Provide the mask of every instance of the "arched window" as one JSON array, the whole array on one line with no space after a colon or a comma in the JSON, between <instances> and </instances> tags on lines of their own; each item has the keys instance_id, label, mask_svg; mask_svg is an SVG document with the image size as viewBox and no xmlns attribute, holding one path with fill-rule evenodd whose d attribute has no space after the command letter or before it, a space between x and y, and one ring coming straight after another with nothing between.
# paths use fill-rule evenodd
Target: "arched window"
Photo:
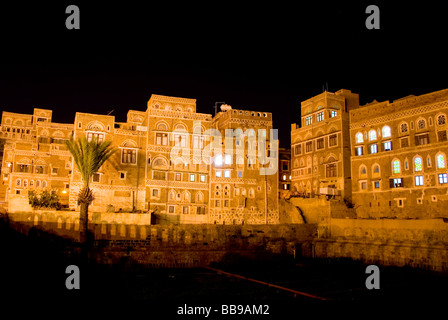
<instances>
[{"instance_id":1,"label":"arched window","mask_svg":"<svg viewBox=\"0 0 448 320\"><path fill-rule=\"evenodd\" d=\"M357 132L355 137L356 143L362 143L364 142L363 135L361 132Z\"/></svg>"},{"instance_id":2,"label":"arched window","mask_svg":"<svg viewBox=\"0 0 448 320\"><path fill-rule=\"evenodd\" d=\"M365 165L361 165L360 168L360 175L366 175L367 173L367 167Z\"/></svg>"},{"instance_id":3,"label":"arched window","mask_svg":"<svg viewBox=\"0 0 448 320\"><path fill-rule=\"evenodd\" d=\"M204 200L204 194L202 192L198 192L196 195L196 200L198 203L202 203Z\"/></svg>"},{"instance_id":4,"label":"arched window","mask_svg":"<svg viewBox=\"0 0 448 320\"><path fill-rule=\"evenodd\" d=\"M19 187L21 186L21 179L17 179L16 182L16 186Z\"/></svg>"},{"instance_id":5,"label":"arched window","mask_svg":"<svg viewBox=\"0 0 448 320\"><path fill-rule=\"evenodd\" d=\"M408 124L406 123L402 123L400 126L400 132L403 133L407 133L408 131Z\"/></svg>"},{"instance_id":6,"label":"arched window","mask_svg":"<svg viewBox=\"0 0 448 320\"><path fill-rule=\"evenodd\" d=\"M392 162L392 171L395 175L396 174L401 172L401 168L400 161L398 159L394 159Z\"/></svg>"},{"instance_id":7,"label":"arched window","mask_svg":"<svg viewBox=\"0 0 448 320\"><path fill-rule=\"evenodd\" d=\"M382 134L383 138L386 138L391 136L391 128L388 126L384 126L382 129Z\"/></svg>"},{"instance_id":8,"label":"arched window","mask_svg":"<svg viewBox=\"0 0 448 320\"><path fill-rule=\"evenodd\" d=\"M377 139L377 134L375 130L370 130L369 133L369 140L372 141Z\"/></svg>"},{"instance_id":9,"label":"arched window","mask_svg":"<svg viewBox=\"0 0 448 320\"><path fill-rule=\"evenodd\" d=\"M443 113L441 116L440 114L437 118L437 123L439 126L447 124L446 123L446 117Z\"/></svg>"},{"instance_id":10,"label":"arched window","mask_svg":"<svg viewBox=\"0 0 448 320\"><path fill-rule=\"evenodd\" d=\"M372 170L373 174L379 174L380 172L380 166L378 164L374 164Z\"/></svg>"},{"instance_id":11,"label":"arched window","mask_svg":"<svg viewBox=\"0 0 448 320\"><path fill-rule=\"evenodd\" d=\"M446 162L445 155L441 154L438 154L436 157L437 163L437 167L438 169L443 168L447 167L446 166Z\"/></svg>"},{"instance_id":12,"label":"arched window","mask_svg":"<svg viewBox=\"0 0 448 320\"><path fill-rule=\"evenodd\" d=\"M421 157L416 157L414 160L414 171L422 171L422 164L423 162Z\"/></svg>"},{"instance_id":13,"label":"arched window","mask_svg":"<svg viewBox=\"0 0 448 320\"><path fill-rule=\"evenodd\" d=\"M423 119L419 119L417 122L417 128L420 129L424 129L426 126L426 121Z\"/></svg>"}]
</instances>

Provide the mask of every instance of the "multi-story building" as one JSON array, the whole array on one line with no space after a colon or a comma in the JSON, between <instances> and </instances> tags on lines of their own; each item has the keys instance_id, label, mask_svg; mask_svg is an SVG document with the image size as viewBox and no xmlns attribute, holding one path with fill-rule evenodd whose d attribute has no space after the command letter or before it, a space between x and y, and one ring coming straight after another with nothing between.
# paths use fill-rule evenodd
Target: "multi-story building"
<instances>
[{"instance_id":1,"label":"multi-story building","mask_svg":"<svg viewBox=\"0 0 448 320\"><path fill-rule=\"evenodd\" d=\"M352 186L353 200L358 216L367 217L434 217L446 212L448 198L447 169L446 157L448 150L447 135L448 89L417 96L410 96L393 101L372 102L350 112L351 160L353 185Z\"/></svg>"},{"instance_id":2,"label":"multi-story building","mask_svg":"<svg viewBox=\"0 0 448 320\"><path fill-rule=\"evenodd\" d=\"M212 126L222 141L216 140L216 148L212 148L211 180L210 189L210 222L222 223L273 223L278 222L278 169L278 140L272 136L273 132L272 113L233 109L229 106L221 107L221 111L213 118ZM263 156L267 157L265 162Z\"/></svg>"},{"instance_id":3,"label":"multi-story building","mask_svg":"<svg viewBox=\"0 0 448 320\"><path fill-rule=\"evenodd\" d=\"M15 113L3 111L0 134L2 148L2 164L1 168L2 180L0 187L0 201L7 202L14 198L27 198L29 189L39 191L48 189L58 193L62 205L68 205L70 182L70 178L72 171L72 163L70 154L66 149L64 141L70 138L73 131L73 124L63 124L51 122L53 111L35 108L32 115Z\"/></svg>"},{"instance_id":4,"label":"multi-story building","mask_svg":"<svg viewBox=\"0 0 448 320\"><path fill-rule=\"evenodd\" d=\"M343 89L333 93L326 91L301 103L301 126L293 123L291 127L292 175L292 194L297 194L308 197L324 194L330 196L340 196L347 201L351 199L350 147L349 116L349 111L359 107L359 95Z\"/></svg>"},{"instance_id":5,"label":"multi-story building","mask_svg":"<svg viewBox=\"0 0 448 320\"><path fill-rule=\"evenodd\" d=\"M223 108L212 120L212 115L196 113L196 100L158 95L152 95L145 111L129 110L126 122L116 122L114 116L85 113L76 113L74 124L60 124L51 122L52 110L34 109L33 115L3 112L0 133L2 152L2 184L0 188L0 200L12 205L18 198L25 201L29 190L41 191L47 189L57 192L62 204L77 210L77 195L82 185L81 176L65 146L65 140L85 135L87 139L110 140L118 150L100 169L93 177L90 185L94 192L95 199L89 208L92 212L111 211L129 212L133 211L152 212L159 222L190 223L278 223L277 193L278 173L277 140L271 137L272 117L270 113L228 109ZM229 130L235 135L228 137L224 136Z\"/></svg>"}]
</instances>

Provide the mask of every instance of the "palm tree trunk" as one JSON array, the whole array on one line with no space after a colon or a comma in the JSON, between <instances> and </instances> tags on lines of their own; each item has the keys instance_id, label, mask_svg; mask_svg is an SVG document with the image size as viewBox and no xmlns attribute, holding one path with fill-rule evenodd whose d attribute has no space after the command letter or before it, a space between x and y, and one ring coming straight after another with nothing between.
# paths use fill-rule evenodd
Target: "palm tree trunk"
<instances>
[{"instance_id":1,"label":"palm tree trunk","mask_svg":"<svg viewBox=\"0 0 448 320\"><path fill-rule=\"evenodd\" d=\"M85 203L81 203L80 206L80 233L80 242L83 246L87 244L88 223L88 210L89 204Z\"/></svg>"}]
</instances>

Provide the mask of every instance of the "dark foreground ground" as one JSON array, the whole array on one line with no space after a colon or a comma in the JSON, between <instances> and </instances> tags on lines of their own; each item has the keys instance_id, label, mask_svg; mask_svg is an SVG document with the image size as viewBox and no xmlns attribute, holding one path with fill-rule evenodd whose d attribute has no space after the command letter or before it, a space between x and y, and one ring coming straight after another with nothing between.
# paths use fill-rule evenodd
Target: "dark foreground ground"
<instances>
[{"instance_id":1,"label":"dark foreground ground","mask_svg":"<svg viewBox=\"0 0 448 320\"><path fill-rule=\"evenodd\" d=\"M339 314L349 318L358 318L374 314L391 316L394 312L402 317L406 314L412 315L417 308L430 315L437 306L444 308L448 300L448 275L407 268L380 267L380 290L368 290L365 285L365 265L347 260L290 259L274 257L270 260L252 261L230 254L223 262L212 266L221 270L328 299L324 301L238 278L221 274L206 268L178 269L145 269L127 265L101 266L91 266L80 270L80 290L68 290L64 284L68 276L65 272L66 267L74 262L64 252L64 244L56 239L22 235L8 228L2 223L0 230L0 283L1 297L0 304L4 310L12 310L21 318L27 313L34 315L42 314L50 318L90 317L106 317L119 319L136 315L144 319L243 319L299 319L311 316L318 319ZM189 307L211 307L211 315L178 315L181 307L184 312ZM225 305L235 305L235 314L231 314L231 308ZM263 314L252 315L254 308Z\"/></svg>"}]
</instances>

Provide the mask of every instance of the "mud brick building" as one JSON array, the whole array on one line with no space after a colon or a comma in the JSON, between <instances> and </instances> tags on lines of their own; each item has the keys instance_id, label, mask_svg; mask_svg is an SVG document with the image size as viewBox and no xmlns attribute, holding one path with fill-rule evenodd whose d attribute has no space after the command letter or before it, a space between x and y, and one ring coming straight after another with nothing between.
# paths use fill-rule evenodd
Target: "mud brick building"
<instances>
[{"instance_id":1,"label":"mud brick building","mask_svg":"<svg viewBox=\"0 0 448 320\"><path fill-rule=\"evenodd\" d=\"M278 222L277 186L278 182L278 167L277 140L273 142L271 137L272 117L270 113L233 109L228 105L215 115L196 113L196 99L191 99L157 95L152 95L148 102L146 111L129 110L126 122L117 122L115 116L76 112L73 123L65 124L52 122L52 110L34 108L33 114L20 114L3 111L0 132L2 183L0 187L0 201L11 210L28 210L28 190L34 190L37 194L47 189L57 193L62 204L77 211L77 195L82 185L81 177L64 142L72 137L86 136L88 140L95 138L101 141L109 139L118 150L100 169L92 178L91 186L94 191L95 199L90 207L92 212L152 212L157 223L205 223L232 224ZM232 129L235 135L225 138L226 129ZM262 171L274 168L270 174L264 175ZM273 159L270 163L265 163L264 158ZM266 142L259 144L259 138Z\"/></svg>"}]
</instances>

